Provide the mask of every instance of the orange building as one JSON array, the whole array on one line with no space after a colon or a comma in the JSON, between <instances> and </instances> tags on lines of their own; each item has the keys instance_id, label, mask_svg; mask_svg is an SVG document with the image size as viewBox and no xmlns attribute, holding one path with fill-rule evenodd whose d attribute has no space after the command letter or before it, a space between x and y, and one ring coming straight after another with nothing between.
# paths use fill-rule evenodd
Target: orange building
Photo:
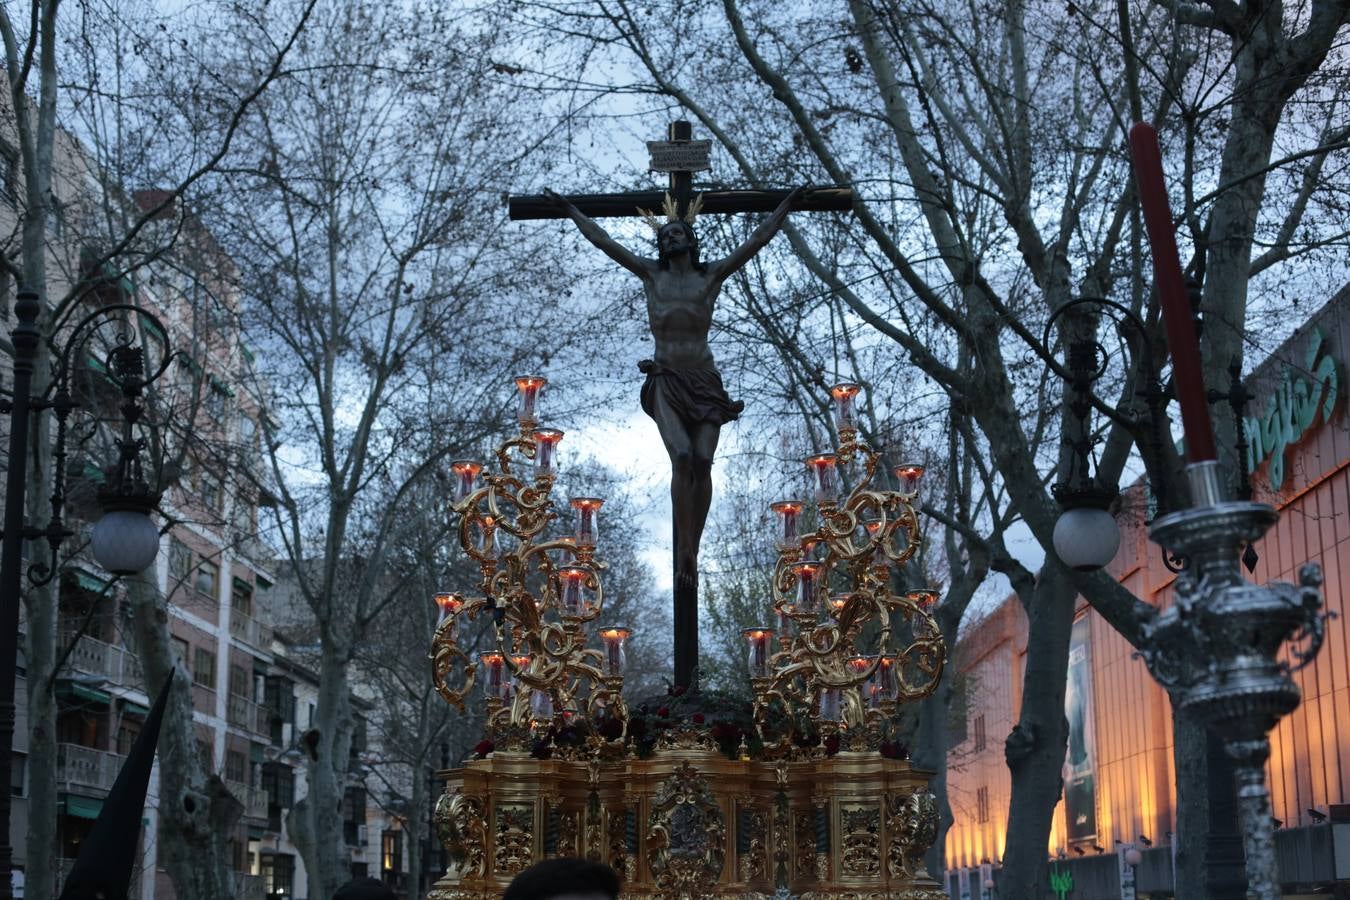
<instances>
[{"instance_id":1,"label":"orange building","mask_svg":"<svg viewBox=\"0 0 1350 900\"><path fill-rule=\"evenodd\" d=\"M1288 897L1350 891L1350 620L1342 611L1342 585L1350 576L1350 418L1346 414L1346 364L1350 359L1350 285L1323 307L1246 381L1256 398L1247 408L1248 466L1257 499L1277 507L1281 520L1254 546L1259 556L1252 581L1296 581L1301 564L1316 560L1324 569L1326 607L1340 615L1328 622L1325 643L1317 659L1295 675L1303 703L1272 732L1268 771L1282 883ZM1176 826L1172 722L1169 700L1125 639L1081 602L1071 645L1066 711L1072 727L1062 797L1047 850L1074 877L1069 899L1172 897L1171 834ZM948 890L953 898L987 898L986 881L1002 856L1010 790L1002 743L1018 716L1025 662L1028 623L1018 600L1011 598L966 632L957 648L956 665L967 680L966 728L949 752L949 794L955 822L947 837ZM1174 574L1165 567L1159 547L1148 541L1145 520L1150 503L1141 485L1118 516L1123 542L1109 570L1138 597L1162 606L1170 603ZM1150 839L1132 891L1119 856L1140 835Z\"/></svg>"}]
</instances>

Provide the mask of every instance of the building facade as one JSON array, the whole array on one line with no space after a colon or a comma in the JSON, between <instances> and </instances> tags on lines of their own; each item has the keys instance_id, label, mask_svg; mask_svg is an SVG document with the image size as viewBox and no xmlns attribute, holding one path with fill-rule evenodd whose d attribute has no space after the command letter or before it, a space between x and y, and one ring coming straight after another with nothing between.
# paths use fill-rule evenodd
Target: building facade
<instances>
[{"instance_id":1,"label":"building facade","mask_svg":"<svg viewBox=\"0 0 1350 900\"><path fill-rule=\"evenodd\" d=\"M1322 564L1326 608L1341 615L1328 621L1324 646L1315 661L1294 675L1303 703L1274 730L1268 771L1282 883L1288 897L1350 890L1350 625L1343 613L1343 584L1350 579L1350 418L1346 414L1345 362L1350 359L1350 290L1348 286L1312 317L1246 381L1256 398L1247 408L1248 472L1257 498L1279 509L1279 522L1254 548L1258 556L1252 581L1296 581L1303 562ZM1072 898L1172 897L1172 835L1177 817L1170 700L1123 637L1080 600L1071 641L1066 706L1070 730L1062 796L1047 852L1058 860L1051 868L1072 873ZM987 898L986 883L1002 856L1011 786L1002 744L1017 719L1027 648L1027 620L1018 600L1011 598L967 631L958 645L956 664L966 681L966 726L949 752L949 795L955 822L947 837L948 887L952 897ZM1123 541L1109 571L1137 596L1162 608L1170 603L1174 576L1146 534L1151 504L1144 485L1127 491L1119 521ZM1130 844L1144 851L1137 873L1120 861Z\"/></svg>"}]
</instances>

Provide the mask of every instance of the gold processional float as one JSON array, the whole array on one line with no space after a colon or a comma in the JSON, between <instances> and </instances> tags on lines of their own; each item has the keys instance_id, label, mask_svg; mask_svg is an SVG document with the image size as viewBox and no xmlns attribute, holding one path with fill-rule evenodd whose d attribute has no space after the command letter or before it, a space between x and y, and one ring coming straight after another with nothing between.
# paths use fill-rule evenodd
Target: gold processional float
<instances>
[{"instance_id":1,"label":"gold processional float","mask_svg":"<svg viewBox=\"0 0 1350 900\"><path fill-rule=\"evenodd\" d=\"M482 596L436 595L442 614L432 644L433 678L440 696L461 711L470 695L484 698L485 737L464 767L439 773L445 785L433 817L450 862L429 900L496 899L515 874L544 857L575 856L608 863L622 876L624 898L778 897L931 900L945 897L921 860L937 833L937 810L926 772L911 767L893 733L898 707L929 695L937 686L946 653L930 612L936 591L892 592L892 575L915 554L921 537L914 505L923 467L898 466L896 492L875 486L880 455L858 438L854 405L860 386L842 383L831 390L840 447L808 459L815 507L794 499L773 504L779 557L771 580L776 626L746 629L753 702L740 718L702 711L683 717L679 707L699 708L696 693L631 712L622 694L628 628L599 623L603 612L602 563L596 557L599 498L571 498L572 534L549 538L545 531L560 516L551 498L561 431L538 427L535 409L545 378L518 377L520 433L496 449L496 474L475 461L455 461L453 505L462 550L480 566ZM459 642L481 616L491 621L496 647L472 655ZM860 463L856 486L842 499L840 468ZM532 479L513 471L513 455L532 468Z\"/></svg>"}]
</instances>

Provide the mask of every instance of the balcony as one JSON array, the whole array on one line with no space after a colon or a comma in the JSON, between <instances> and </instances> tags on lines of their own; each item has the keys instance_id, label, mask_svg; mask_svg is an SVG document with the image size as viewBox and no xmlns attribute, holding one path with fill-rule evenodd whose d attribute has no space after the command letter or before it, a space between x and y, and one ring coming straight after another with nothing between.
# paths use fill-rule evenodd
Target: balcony
<instances>
[{"instance_id":1,"label":"balcony","mask_svg":"<svg viewBox=\"0 0 1350 900\"><path fill-rule=\"evenodd\" d=\"M230 632L232 636L260 650L267 650L272 640L272 628L236 609L231 609L230 616Z\"/></svg>"},{"instance_id":2,"label":"balcony","mask_svg":"<svg viewBox=\"0 0 1350 900\"><path fill-rule=\"evenodd\" d=\"M57 747L57 791L84 789L110 790L126 757L118 754L74 744L60 743Z\"/></svg>"},{"instance_id":3,"label":"balcony","mask_svg":"<svg viewBox=\"0 0 1350 900\"><path fill-rule=\"evenodd\" d=\"M270 733L269 724L266 708L240 695L230 694L227 700L227 721L231 724L245 729L255 734L264 735Z\"/></svg>"},{"instance_id":4,"label":"balcony","mask_svg":"<svg viewBox=\"0 0 1350 900\"><path fill-rule=\"evenodd\" d=\"M65 668L74 672L99 676L116 685L139 687L143 682L139 658L127 649L97 640L86 635L80 637L66 660Z\"/></svg>"},{"instance_id":5,"label":"balcony","mask_svg":"<svg viewBox=\"0 0 1350 900\"><path fill-rule=\"evenodd\" d=\"M242 803L244 807L242 814L244 818L262 821L268 820L269 796L267 791L260 788L256 788L240 782L226 780L226 784L232 795Z\"/></svg>"}]
</instances>

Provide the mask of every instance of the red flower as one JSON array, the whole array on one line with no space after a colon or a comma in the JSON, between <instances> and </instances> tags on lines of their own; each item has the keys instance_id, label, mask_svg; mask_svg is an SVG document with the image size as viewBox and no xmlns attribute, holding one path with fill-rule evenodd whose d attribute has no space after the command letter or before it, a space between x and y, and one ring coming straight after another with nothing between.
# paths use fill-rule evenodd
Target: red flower
<instances>
[{"instance_id":1,"label":"red flower","mask_svg":"<svg viewBox=\"0 0 1350 900\"><path fill-rule=\"evenodd\" d=\"M679 685L672 688L669 692L671 696L679 697L686 693L687 687L683 685Z\"/></svg>"},{"instance_id":2,"label":"red flower","mask_svg":"<svg viewBox=\"0 0 1350 900\"><path fill-rule=\"evenodd\" d=\"M695 713L692 717L692 721L696 724L703 724L705 720L704 714L700 713Z\"/></svg>"},{"instance_id":3,"label":"red flower","mask_svg":"<svg viewBox=\"0 0 1350 900\"><path fill-rule=\"evenodd\" d=\"M670 711L668 707L663 706L658 709L658 717L665 718L669 717Z\"/></svg>"},{"instance_id":4,"label":"red flower","mask_svg":"<svg viewBox=\"0 0 1350 900\"><path fill-rule=\"evenodd\" d=\"M493 752L495 748L493 742L485 739L476 744L472 752L480 759L485 758L487 754Z\"/></svg>"},{"instance_id":5,"label":"red flower","mask_svg":"<svg viewBox=\"0 0 1350 900\"><path fill-rule=\"evenodd\" d=\"M840 737L836 734L832 734L825 739L824 746L826 754L832 756L838 753L840 746Z\"/></svg>"}]
</instances>

